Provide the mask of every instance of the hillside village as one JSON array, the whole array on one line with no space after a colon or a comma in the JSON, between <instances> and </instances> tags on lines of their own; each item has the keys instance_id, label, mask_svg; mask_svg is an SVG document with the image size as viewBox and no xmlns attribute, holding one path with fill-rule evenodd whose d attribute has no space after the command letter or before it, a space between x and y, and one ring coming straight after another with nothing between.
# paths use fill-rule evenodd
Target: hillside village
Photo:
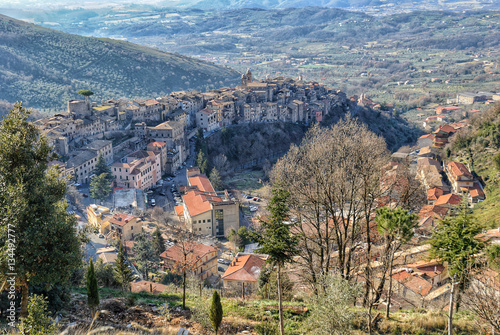
<instances>
[{"instance_id":1,"label":"hillside village","mask_svg":"<svg viewBox=\"0 0 500 335\"><path fill-rule=\"evenodd\" d=\"M257 205L261 199L235 193L239 190L216 190L207 176L196 167L188 166L193 159L192 140L202 133L205 138L221 129L235 124L271 122L317 123L338 108L359 104L376 111L382 107L365 96L347 98L345 94L314 82L281 78L254 81L250 70L242 77L240 87L227 87L205 93L190 91L175 92L165 97L146 100L112 100L99 104L84 100L69 100L67 112L36 121L37 126L46 135L60 159L51 163L77 187L85 187L91 180L100 156L104 159L112 174L113 200L106 205L88 202L86 208L73 207L81 223L85 221L97 232L90 243L97 247L92 257L104 264L115 264L117 257L116 241L122 242L129 256L133 258L134 240L141 231L150 231L151 223L161 228L167 247L154 267L158 273L166 273L187 266L191 275L222 289L225 295L247 299L257 292L260 270L269 256L252 253L255 246L247 245L244 252L234 250L230 243L222 243L214 238L223 238L240 229L241 206L244 201ZM393 282L391 309L415 308L444 309L449 303L451 286L446 264L428 257L428 241L439 220L454 214L464 199L471 208L485 199L484 182L472 174L466 163L447 159L443 149L458 130L467 126L474 112L468 111L460 121L448 124L443 116L436 129L420 137L413 148L392 153L390 162L382 170L381 188L385 195L377 200L380 206L396 207L412 184L423 200L412 205L420 220L411 244L395 254L394 265L390 272ZM134 265L135 282L131 286L131 291L158 294L169 288L154 279L150 280ZM169 187L174 199L171 206L169 196L161 207L172 213L172 222L163 224L144 214L147 209L155 207L156 203L152 197L160 198ZM473 279L485 285L492 285L499 291L500 274L492 270ZM383 266L382 257L383 241L375 239L371 267L376 270ZM453 106L440 107L435 111L438 116L463 110L456 104L467 104L456 100ZM482 238L492 243L500 243L500 228L485 232ZM290 279L303 290L308 290L299 283L300 274L292 265L286 270ZM498 100L498 95L490 95L481 101L488 102ZM188 240L179 239L186 231L190 233ZM257 211L253 219L254 225L259 223ZM185 249L189 249L189 260L185 258ZM181 176L185 183L175 185ZM424 122L425 128L434 118Z\"/></svg>"}]
</instances>

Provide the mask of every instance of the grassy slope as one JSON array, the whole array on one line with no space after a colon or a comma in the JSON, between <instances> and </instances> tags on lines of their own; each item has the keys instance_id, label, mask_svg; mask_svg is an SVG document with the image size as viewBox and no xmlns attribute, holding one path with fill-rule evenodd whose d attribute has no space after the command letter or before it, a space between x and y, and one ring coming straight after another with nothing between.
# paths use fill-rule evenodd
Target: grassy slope
<instances>
[{"instance_id":1,"label":"grassy slope","mask_svg":"<svg viewBox=\"0 0 500 335\"><path fill-rule=\"evenodd\" d=\"M238 298L221 298L224 314L222 327L226 334L235 334L237 329L252 329L256 331L259 324L268 323L276 325L278 321L277 311L269 306L277 306L277 301L254 298L243 301ZM436 335L441 334L445 331L447 317L445 312L441 311L411 310L404 310L397 312L391 313L391 319L382 319L379 334L425 334ZM187 294L186 305L194 312L190 320L191 326L199 331L203 328L207 329L206 334L210 333L210 322L208 318L208 311L211 299L212 290L204 289L202 297L198 296L197 290ZM152 304L160 306L167 302L172 310L181 306L182 297L181 293L174 293L175 289L172 285L167 292L157 296L146 293L133 293L135 304L141 305ZM292 335L303 334L302 326L307 323L310 313L300 314L285 309L285 329L287 334ZM460 334L479 334L482 330L477 326L476 319L469 313L462 311L455 315L455 330ZM367 334L364 328L365 318L365 313L360 307L355 308L358 315L353 322L354 334ZM124 291L105 288L100 288L101 299L116 297L125 297ZM306 307L310 310L313 306L305 302L284 302L284 306L295 307ZM73 291L85 295L85 288L73 288Z\"/></svg>"},{"instance_id":2,"label":"grassy slope","mask_svg":"<svg viewBox=\"0 0 500 335\"><path fill-rule=\"evenodd\" d=\"M188 89L206 89L212 86L219 87L228 84L235 84L238 75L235 71L209 63L178 55L168 53L122 41L77 36L30 24L0 15L0 98L11 102L21 100L30 106L46 108L63 106L66 100L77 97L75 92L81 89L91 89L97 98L138 97L155 97L175 90Z\"/></svg>"}]
</instances>

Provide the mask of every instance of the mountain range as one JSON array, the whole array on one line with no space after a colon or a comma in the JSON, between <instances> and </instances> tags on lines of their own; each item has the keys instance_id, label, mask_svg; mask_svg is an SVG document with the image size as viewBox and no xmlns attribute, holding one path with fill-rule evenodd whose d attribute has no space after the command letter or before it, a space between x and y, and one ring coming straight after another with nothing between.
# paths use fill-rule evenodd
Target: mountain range
<instances>
[{"instance_id":1,"label":"mountain range","mask_svg":"<svg viewBox=\"0 0 500 335\"><path fill-rule=\"evenodd\" d=\"M207 62L142 46L124 41L102 38L83 37L42 27L0 15L0 99L11 102L21 101L29 107L44 108L62 108L67 100L77 97L76 92L81 89L91 89L96 100L123 97L131 98L138 97L157 97L177 90L192 89L206 90L217 87L236 84L240 75L234 70Z\"/></svg>"}]
</instances>

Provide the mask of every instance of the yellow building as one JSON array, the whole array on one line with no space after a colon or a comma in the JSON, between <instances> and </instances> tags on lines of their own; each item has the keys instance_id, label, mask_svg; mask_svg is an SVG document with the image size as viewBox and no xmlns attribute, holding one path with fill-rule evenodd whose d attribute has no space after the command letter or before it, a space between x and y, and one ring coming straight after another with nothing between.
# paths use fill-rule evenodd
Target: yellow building
<instances>
[{"instance_id":1,"label":"yellow building","mask_svg":"<svg viewBox=\"0 0 500 335\"><path fill-rule=\"evenodd\" d=\"M88 224L92 226L93 227L100 229L100 232L102 232L101 224L106 216L110 214L110 209L106 207L95 204L92 204L87 207L87 216Z\"/></svg>"}]
</instances>

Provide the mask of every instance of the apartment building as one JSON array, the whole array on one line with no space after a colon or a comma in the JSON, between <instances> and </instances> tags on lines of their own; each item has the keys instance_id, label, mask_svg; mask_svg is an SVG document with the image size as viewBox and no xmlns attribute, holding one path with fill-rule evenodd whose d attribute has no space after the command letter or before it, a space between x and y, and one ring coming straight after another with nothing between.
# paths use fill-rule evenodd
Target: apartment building
<instances>
[{"instance_id":1,"label":"apartment building","mask_svg":"<svg viewBox=\"0 0 500 335\"><path fill-rule=\"evenodd\" d=\"M467 191L474 186L474 178L469 170L463 163L457 162L451 162L446 165L446 173L455 193L461 194Z\"/></svg>"},{"instance_id":2,"label":"apartment building","mask_svg":"<svg viewBox=\"0 0 500 335\"><path fill-rule=\"evenodd\" d=\"M149 189L155 185L161 177L160 155L157 156L153 151L136 151L126 157L126 161L115 163L111 166L111 172L114 178L114 183L116 187L127 188L134 188L144 190Z\"/></svg>"},{"instance_id":3,"label":"apartment building","mask_svg":"<svg viewBox=\"0 0 500 335\"><path fill-rule=\"evenodd\" d=\"M198 168L187 169L188 185L188 191L183 195L184 217L187 227L190 231L198 234L216 236L224 236L228 234L231 229L239 230L239 207L237 202L231 200L227 191L217 192L215 191L206 175L200 173Z\"/></svg>"}]
</instances>

